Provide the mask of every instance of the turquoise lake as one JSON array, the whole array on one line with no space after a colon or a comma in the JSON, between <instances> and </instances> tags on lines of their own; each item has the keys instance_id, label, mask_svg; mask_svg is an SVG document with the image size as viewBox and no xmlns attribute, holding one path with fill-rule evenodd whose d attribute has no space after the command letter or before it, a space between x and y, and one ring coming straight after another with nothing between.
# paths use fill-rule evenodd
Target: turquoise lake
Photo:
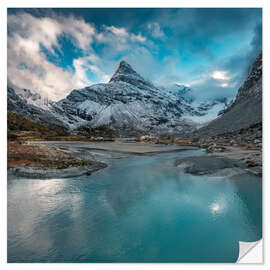
<instances>
[{"instance_id":1,"label":"turquoise lake","mask_svg":"<svg viewBox=\"0 0 270 270\"><path fill-rule=\"evenodd\" d=\"M236 262L238 255L238 241L258 241L262 236L262 191L261 178L247 174L240 175L229 178L224 177L194 176L181 172L174 164L174 160L178 157L197 155L204 155L202 150L165 153L148 156L132 156L120 159L112 159L108 167L89 176L82 176L75 178L42 180L26 179L8 179L8 262Z\"/></svg>"}]
</instances>

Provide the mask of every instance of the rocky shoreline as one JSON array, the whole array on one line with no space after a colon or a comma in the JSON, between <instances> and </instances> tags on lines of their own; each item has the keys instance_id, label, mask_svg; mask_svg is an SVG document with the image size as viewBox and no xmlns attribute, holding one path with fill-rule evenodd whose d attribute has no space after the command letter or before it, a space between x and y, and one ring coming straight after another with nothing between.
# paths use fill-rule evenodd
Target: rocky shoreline
<instances>
[{"instance_id":1,"label":"rocky shoreline","mask_svg":"<svg viewBox=\"0 0 270 270\"><path fill-rule=\"evenodd\" d=\"M104 143L82 142L31 142L27 144L17 143L8 143L8 178L21 177L26 178L39 179L62 178L75 177L83 175L89 175L96 171L107 167L106 160L101 162L95 158L92 152L100 151L105 152L101 155L116 156L119 158L131 155L145 155L178 151L191 150L196 147L188 145L181 146L172 144L168 145L159 145L149 142L135 142L129 143L124 140ZM211 138L207 140L197 142L197 146L205 149L207 155L182 158L175 160L175 166L187 173L198 175L207 175L224 174L224 176L231 174L235 174L250 173L258 176L262 176L262 153L260 148L253 148L245 146L233 145L219 138Z\"/></svg>"},{"instance_id":2,"label":"rocky shoreline","mask_svg":"<svg viewBox=\"0 0 270 270\"><path fill-rule=\"evenodd\" d=\"M41 179L64 178L80 176L85 174L88 175L96 171L107 167L107 164L87 158L82 158L71 153L55 147L49 147L45 145L27 145L16 142L8 142L8 179L11 179L15 177L24 178Z\"/></svg>"},{"instance_id":3,"label":"rocky shoreline","mask_svg":"<svg viewBox=\"0 0 270 270\"><path fill-rule=\"evenodd\" d=\"M141 156L178 151L191 150L195 148L189 146L167 145L159 145L147 143L142 143L138 142L130 143L123 140L117 140L114 142L100 142L96 143L92 142L70 142L58 141L54 142L50 141L18 142L8 142L8 179L19 177L20 178L41 179L62 178L75 177L83 175L89 175L96 171L107 167L106 160L110 160L110 158L121 158L133 155ZM104 152L100 155L106 156L105 162L97 160L94 153L100 152Z\"/></svg>"},{"instance_id":4,"label":"rocky shoreline","mask_svg":"<svg viewBox=\"0 0 270 270\"><path fill-rule=\"evenodd\" d=\"M213 155L208 155L206 156L197 156L181 158L175 161L175 166L179 168L182 171L194 175L222 176L230 177L234 175L244 174L249 173L247 174L252 174L258 176L262 175L261 167L258 166L250 168L247 164L240 160L228 158L223 156Z\"/></svg>"},{"instance_id":5,"label":"rocky shoreline","mask_svg":"<svg viewBox=\"0 0 270 270\"><path fill-rule=\"evenodd\" d=\"M11 179L15 177L23 178L40 179L64 178L79 177L77 176L86 175L90 175L94 172L107 167L107 165L103 163L95 162L96 163L91 165L85 166L71 167L63 169L56 169L50 168L42 169L38 169L34 167L28 166L19 166L13 167L8 170L8 178Z\"/></svg>"}]
</instances>

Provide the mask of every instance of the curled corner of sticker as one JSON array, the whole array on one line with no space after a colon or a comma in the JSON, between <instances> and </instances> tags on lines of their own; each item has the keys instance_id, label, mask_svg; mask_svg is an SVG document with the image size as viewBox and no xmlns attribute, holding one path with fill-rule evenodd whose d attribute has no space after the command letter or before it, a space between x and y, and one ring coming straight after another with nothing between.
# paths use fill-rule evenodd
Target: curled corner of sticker
<instances>
[{"instance_id":1,"label":"curled corner of sticker","mask_svg":"<svg viewBox=\"0 0 270 270\"><path fill-rule=\"evenodd\" d=\"M239 241L239 255L237 260L236 263L258 263L263 263L263 241L261 238L261 240L253 242L247 242Z\"/></svg>"}]
</instances>

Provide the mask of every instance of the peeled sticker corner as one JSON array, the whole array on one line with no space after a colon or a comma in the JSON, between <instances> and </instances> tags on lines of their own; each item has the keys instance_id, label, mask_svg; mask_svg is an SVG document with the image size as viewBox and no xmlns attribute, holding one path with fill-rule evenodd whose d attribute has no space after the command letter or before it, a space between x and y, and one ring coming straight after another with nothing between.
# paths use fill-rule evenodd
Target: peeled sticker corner
<instances>
[{"instance_id":1,"label":"peeled sticker corner","mask_svg":"<svg viewBox=\"0 0 270 270\"><path fill-rule=\"evenodd\" d=\"M261 238L261 240L253 242L245 242L239 241L239 255L237 261L235 262L241 264L248 263L246 264L251 263L249 264L255 263L262 264L263 262L263 241Z\"/></svg>"}]
</instances>

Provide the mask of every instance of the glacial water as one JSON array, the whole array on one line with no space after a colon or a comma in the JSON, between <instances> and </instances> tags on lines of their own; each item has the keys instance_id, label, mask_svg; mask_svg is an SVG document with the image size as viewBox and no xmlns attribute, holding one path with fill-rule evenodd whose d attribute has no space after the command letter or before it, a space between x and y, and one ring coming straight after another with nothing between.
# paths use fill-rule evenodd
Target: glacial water
<instances>
[{"instance_id":1,"label":"glacial water","mask_svg":"<svg viewBox=\"0 0 270 270\"><path fill-rule=\"evenodd\" d=\"M201 150L158 154L151 156L130 157L122 159L113 159L110 166L89 176L83 176L71 179L58 179L42 180L20 179L8 180L8 262L235 262L238 256L238 241L258 241L262 236L262 199L261 178L245 174L230 178L195 176L185 174L173 166L176 157L204 154Z\"/></svg>"}]
</instances>

